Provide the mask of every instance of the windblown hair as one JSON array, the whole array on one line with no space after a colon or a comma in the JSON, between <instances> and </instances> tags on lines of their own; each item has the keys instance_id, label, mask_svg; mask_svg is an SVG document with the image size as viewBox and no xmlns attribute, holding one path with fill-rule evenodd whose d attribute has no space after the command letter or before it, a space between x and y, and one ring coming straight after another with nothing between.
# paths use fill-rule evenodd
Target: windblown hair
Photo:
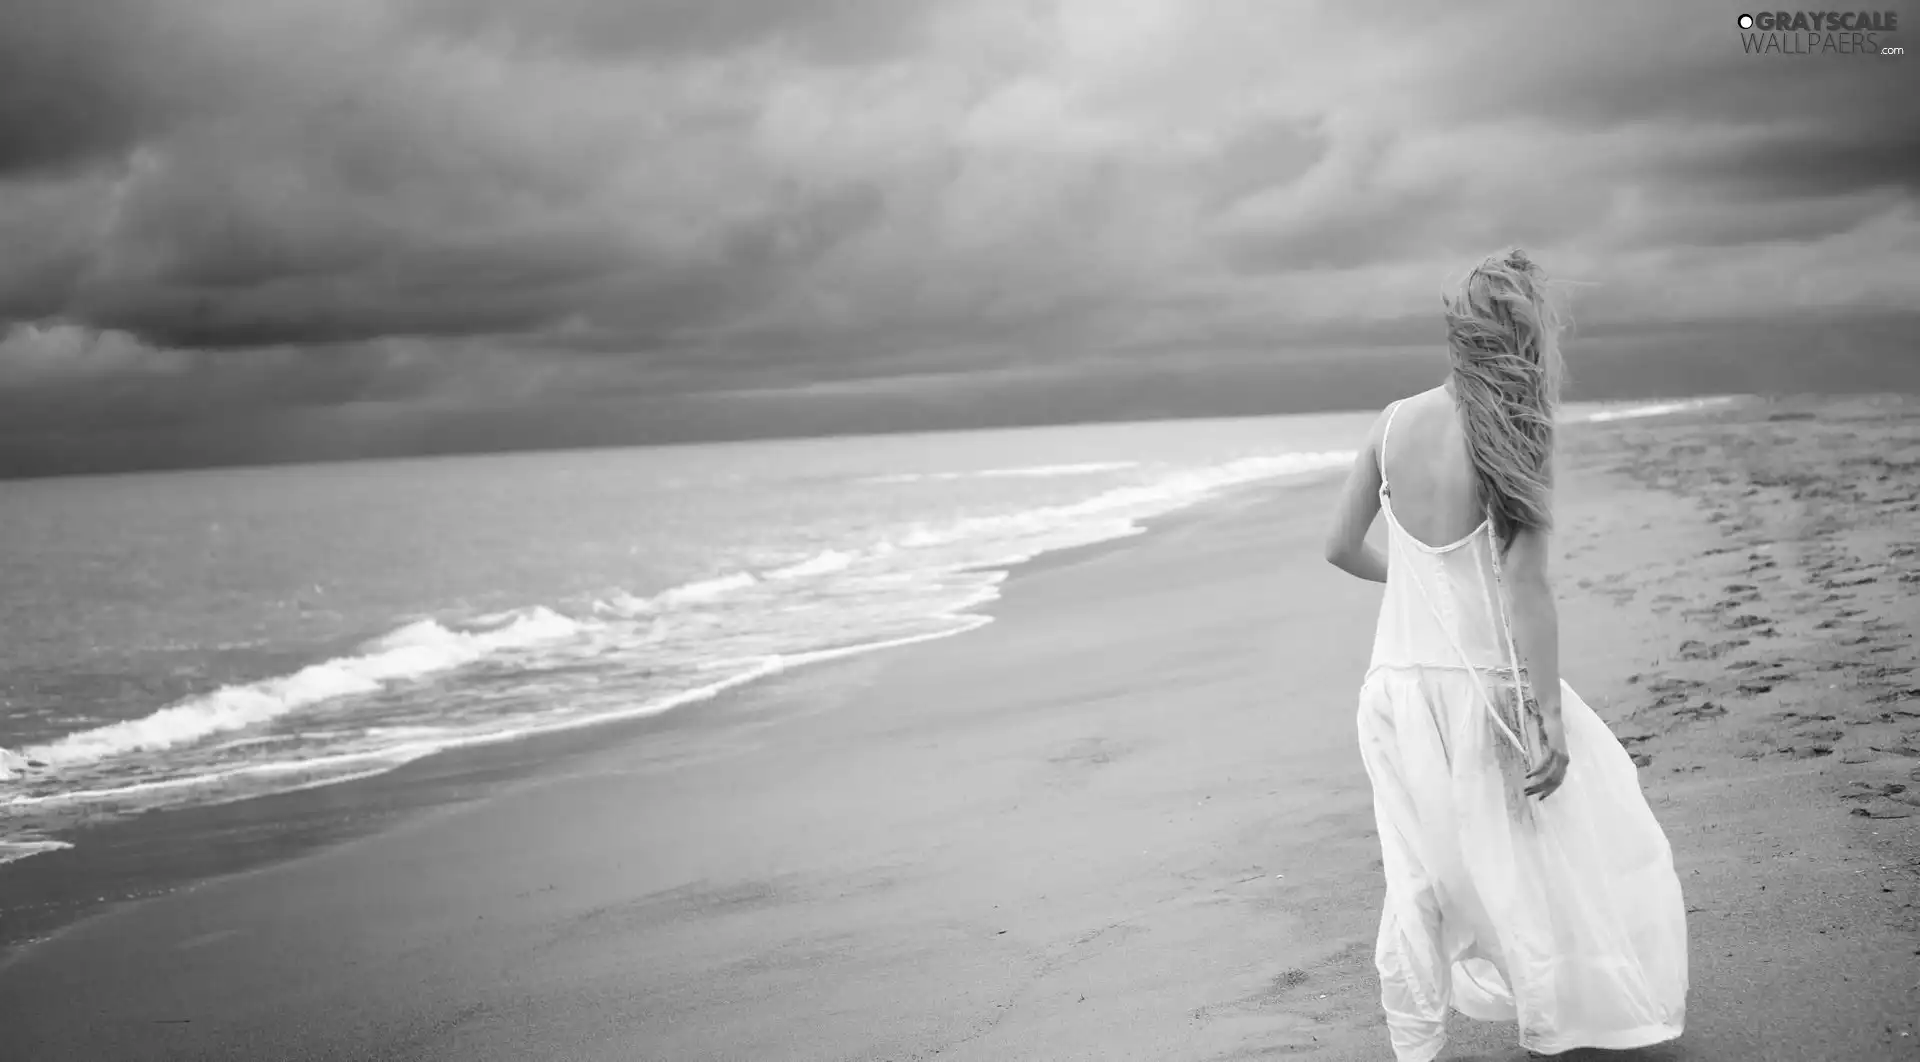
<instances>
[{"instance_id":1,"label":"windblown hair","mask_svg":"<svg viewBox=\"0 0 1920 1062\"><path fill-rule=\"evenodd\" d=\"M1444 300L1454 397L1462 418L1470 460L1500 548L1504 551L1520 530L1551 528L1552 455L1556 414L1564 371L1559 342L1563 318L1547 292L1545 274L1517 248L1505 255L1487 258L1461 282L1456 293Z\"/></svg>"}]
</instances>

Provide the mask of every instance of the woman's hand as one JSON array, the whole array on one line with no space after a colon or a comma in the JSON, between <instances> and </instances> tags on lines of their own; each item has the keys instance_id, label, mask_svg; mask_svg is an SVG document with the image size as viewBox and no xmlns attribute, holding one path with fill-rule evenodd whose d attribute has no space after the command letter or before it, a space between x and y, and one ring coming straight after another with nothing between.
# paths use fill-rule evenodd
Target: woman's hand
<instances>
[{"instance_id":1,"label":"woman's hand","mask_svg":"<svg viewBox=\"0 0 1920 1062\"><path fill-rule=\"evenodd\" d=\"M1562 716L1557 707L1539 712L1540 724L1547 756L1527 776L1529 784L1524 791L1528 796L1537 796L1544 800L1561 786L1569 763Z\"/></svg>"}]
</instances>

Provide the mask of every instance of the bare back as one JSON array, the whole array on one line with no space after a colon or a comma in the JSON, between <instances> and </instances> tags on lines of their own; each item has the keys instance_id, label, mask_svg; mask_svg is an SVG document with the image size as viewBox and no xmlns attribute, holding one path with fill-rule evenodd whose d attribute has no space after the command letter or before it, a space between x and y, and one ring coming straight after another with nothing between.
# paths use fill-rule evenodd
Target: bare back
<instances>
[{"instance_id":1,"label":"bare back","mask_svg":"<svg viewBox=\"0 0 1920 1062\"><path fill-rule=\"evenodd\" d=\"M1466 442L1451 395L1443 388L1435 388L1402 400L1394 411L1382 443L1382 465L1395 518L1408 533L1427 546L1439 547L1456 542L1476 531L1486 516Z\"/></svg>"}]
</instances>

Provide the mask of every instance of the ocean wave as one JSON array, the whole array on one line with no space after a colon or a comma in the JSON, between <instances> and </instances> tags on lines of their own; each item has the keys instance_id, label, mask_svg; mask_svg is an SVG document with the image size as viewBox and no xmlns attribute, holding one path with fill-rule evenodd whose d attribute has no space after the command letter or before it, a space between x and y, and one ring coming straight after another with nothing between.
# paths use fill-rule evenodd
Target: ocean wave
<instances>
[{"instance_id":1,"label":"ocean wave","mask_svg":"<svg viewBox=\"0 0 1920 1062\"><path fill-rule=\"evenodd\" d=\"M1130 533L1135 520L1161 515L1227 488L1272 478L1313 472L1342 466L1354 460L1355 451L1321 451L1245 457L1217 466L1178 474L1154 483L1114 488L1077 503L1041 507L1000 515L967 518L938 526L917 525L898 540L897 546L914 549L948 545L974 539L1020 537L1074 529L1093 540ZM1108 522L1090 523L1089 517L1106 517ZM1050 543L1039 548L1058 548Z\"/></svg>"},{"instance_id":2,"label":"ocean wave","mask_svg":"<svg viewBox=\"0 0 1920 1062\"><path fill-rule=\"evenodd\" d=\"M70 848L73 846L65 842L44 840L0 840L0 865L47 852Z\"/></svg>"},{"instance_id":3,"label":"ocean wave","mask_svg":"<svg viewBox=\"0 0 1920 1062\"><path fill-rule=\"evenodd\" d=\"M623 590L593 600L591 607L595 613L629 619L635 619L678 606L707 604L761 584L763 580L784 581L836 572L851 566L859 559L855 554L834 550L826 550L793 564L771 569L759 574L744 571L698 580L675 586L651 596L639 596Z\"/></svg>"},{"instance_id":4,"label":"ocean wave","mask_svg":"<svg viewBox=\"0 0 1920 1062\"><path fill-rule=\"evenodd\" d=\"M765 573L769 579L784 580L827 574L844 570L852 565L857 559L854 554L835 550L826 550L798 563L774 569Z\"/></svg>"},{"instance_id":5,"label":"ocean wave","mask_svg":"<svg viewBox=\"0 0 1920 1062\"><path fill-rule=\"evenodd\" d=\"M0 808L11 810L74 804L109 804L137 796L189 789L209 789L227 782L248 777L302 774L318 777L306 782L273 786L269 791L280 794L381 775L405 763L436 751L442 746L417 744L350 752L302 759L258 761L195 774L95 788L63 790L39 795L18 795L0 801ZM367 765L349 772L329 773L350 764ZM244 799L259 792L245 792L231 799ZM208 805L224 802L216 799L201 802Z\"/></svg>"},{"instance_id":6,"label":"ocean wave","mask_svg":"<svg viewBox=\"0 0 1920 1062\"><path fill-rule=\"evenodd\" d=\"M0 755L0 778L10 778L33 760L52 769L90 763L130 753L160 751L265 722L336 698L375 692L392 683L462 667L499 652L529 648L577 635L584 625L543 607L514 612L508 621L480 630L455 630L429 619L413 622L367 644L360 653L311 665L291 674L217 689L138 718L69 734L51 742Z\"/></svg>"},{"instance_id":7,"label":"ocean wave","mask_svg":"<svg viewBox=\"0 0 1920 1062\"><path fill-rule=\"evenodd\" d=\"M651 600L656 605L674 605L709 601L722 596L757 584L759 580L752 573L738 572L732 574L685 584L663 592Z\"/></svg>"},{"instance_id":8,"label":"ocean wave","mask_svg":"<svg viewBox=\"0 0 1920 1062\"><path fill-rule=\"evenodd\" d=\"M1219 466L1177 474L1154 483L1115 488L1078 503L1038 507L1005 514L965 518L943 526L911 525L904 532L860 550L827 549L798 562L758 572L739 571L689 582L646 597L622 591L594 600L594 612L631 619L679 606L708 604L762 584L840 573L866 560L886 559L899 551L950 545L972 539L991 539L1056 531L1086 517L1134 510L1145 516L1178 507L1220 489L1257 480L1336 467L1353 459L1354 451L1296 452L1241 458ZM1104 462L880 478L885 479L930 479L996 475L1070 475L1138 467L1138 462ZM1125 532L1116 528L1088 526L1087 531L1099 537Z\"/></svg>"},{"instance_id":9,"label":"ocean wave","mask_svg":"<svg viewBox=\"0 0 1920 1062\"><path fill-rule=\"evenodd\" d=\"M1738 400L1737 396L1713 396L1701 398L1642 404L1615 408L1598 410L1572 419L1576 422L1594 423L1663 415L1679 412L1685 412L1733 403Z\"/></svg>"},{"instance_id":10,"label":"ocean wave","mask_svg":"<svg viewBox=\"0 0 1920 1062\"><path fill-rule=\"evenodd\" d=\"M417 759L453 749L476 747L656 715L710 700L733 689L796 668L870 652L954 636L992 622L989 616L956 615L946 628L907 636L858 642L818 650L766 656L730 662L732 673L708 683L617 708L562 717L534 720L492 730L462 732L430 727L387 728L385 736L404 736L410 740L394 745L301 760L248 763L200 774L100 788L64 791L37 796L16 796L0 802L0 808L18 809L76 804L100 805L172 790L210 789L249 778L300 775L304 780L274 784L269 789L239 790L223 798L199 798L200 805L246 799L264 792L287 793L378 776ZM0 838L0 863L70 846L63 842ZM991 590L973 597L965 607L974 607L996 595Z\"/></svg>"},{"instance_id":11,"label":"ocean wave","mask_svg":"<svg viewBox=\"0 0 1920 1062\"><path fill-rule=\"evenodd\" d=\"M1111 461L1045 465L934 473L908 473L869 477L863 482L874 483L905 483L949 481L979 478L1045 478L1086 475L1129 470L1140 466L1138 461Z\"/></svg>"},{"instance_id":12,"label":"ocean wave","mask_svg":"<svg viewBox=\"0 0 1920 1062\"><path fill-rule=\"evenodd\" d=\"M652 612L656 606L651 598L638 596L624 590L619 590L606 597L593 600L591 607L595 613L626 618L632 618Z\"/></svg>"}]
</instances>

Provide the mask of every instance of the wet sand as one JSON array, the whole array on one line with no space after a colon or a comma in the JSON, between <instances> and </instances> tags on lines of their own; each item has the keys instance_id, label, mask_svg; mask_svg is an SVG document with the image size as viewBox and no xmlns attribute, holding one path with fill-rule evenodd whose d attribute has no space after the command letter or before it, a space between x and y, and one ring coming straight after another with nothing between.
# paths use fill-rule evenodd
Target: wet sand
<instances>
[{"instance_id":1,"label":"wet sand","mask_svg":"<svg viewBox=\"0 0 1920 1062\"><path fill-rule=\"evenodd\" d=\"M682 723L608 731L589 747L500 776L478 797L394 817L369 834L114 910L72 927L0 967L0 1056L13 1059L1387 1059L1370 957L1382 883L1367 786L1354 743L1352 711L1380 591L1327 567L1317 549L1333 482L1244 493L1117 544L1055 556L1016 572L990 626L954 639L822 665L702 707ZM1643 760L1642 782L1672 841L1691 910L1693 986L1688 1036L1638 1059L1900 1059L1920 1056L1920 805L1920 402L1801 400L1575 428L1565 433L1559 570L1565 674ZM1511 1027L1458 1021L1449 1059L1519 1059Z\"/></svg>"}]
</instances>

